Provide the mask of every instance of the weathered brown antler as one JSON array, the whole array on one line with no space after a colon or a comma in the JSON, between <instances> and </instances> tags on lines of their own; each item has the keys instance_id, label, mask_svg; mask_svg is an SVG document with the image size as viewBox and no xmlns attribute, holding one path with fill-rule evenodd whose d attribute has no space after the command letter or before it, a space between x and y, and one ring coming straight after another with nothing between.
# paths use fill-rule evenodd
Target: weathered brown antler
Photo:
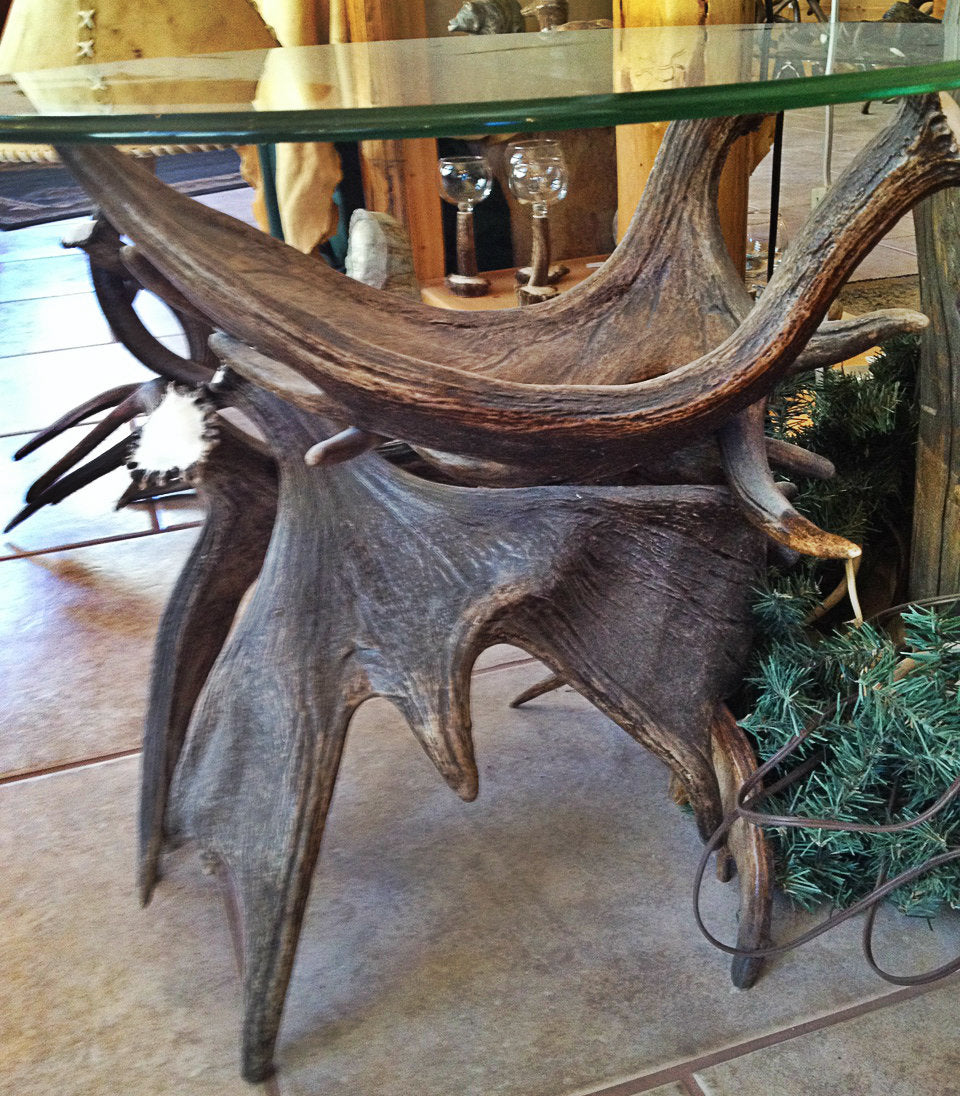
<instances>
[{"instance_id":1,"label":"weathered brown antler","mask_svg":"<svg viewBox=\"0 0 960 1096\"><path fill-rule=\"evenodd\" d=\"M209 381L216 364L208 345L211 329L202 314L129 245L123 246L119 233L100 216L72 231L64 240L64 246L83 249L88 256L95 295L116 338L141 362L164 379L117 387L85 401L39 432L13 456L19 460L92 415L113 409L74 446L31 485L25 497L26 504L5 527L7 533L46 505L58 503L90 483L122 466L129 455L130 439L124 439L84 465L76 467L110 435L140 415L153 411L162 400L167 380L195 386ZM188 357L181 357L158 340L144 325L133 305L140 288L148 288L166 302L181 322L188 341ZM118 505L183 487L173 483L161 488L126 493Z\"/></svg>"},{"instance_id":2,"label":"weathered brown antler","mask_svg":"<svg viewBox=\"0 0 960 1096\"><path fill-rule=\"evenodd\" d=\"M106 215L119 230L131 235L147 260L215 323L310 378L348 411L353 426L429 446L448 448L454 438L459 452L514 463L541 464L546 456L579 462L648 444L678 445L697 433L714 428L765 393L795 361L845 278L905 207L938 188L960 181L960 161L952 132L932 96L908 100L896 120L843 175L800 234L759 302L731 333L729 326L746 308L720 247L712 207L717 174L732 140L750 123L731 119L683 123L666 142L654 175L673 179L642 204L628 238L604 270L565 297L524 314L445 315L405 301L383 310L375 294L225 217L189 203L107 148L63 149L63 156L83 183L102 194ZM703 236L691 255L676 250L690 239L681 222L693 223ZM690 358L680 353L687 338L713 340L710 348ZM324 315L316 315L316 301L325 300Z\"/></svg>"}]
</instances>

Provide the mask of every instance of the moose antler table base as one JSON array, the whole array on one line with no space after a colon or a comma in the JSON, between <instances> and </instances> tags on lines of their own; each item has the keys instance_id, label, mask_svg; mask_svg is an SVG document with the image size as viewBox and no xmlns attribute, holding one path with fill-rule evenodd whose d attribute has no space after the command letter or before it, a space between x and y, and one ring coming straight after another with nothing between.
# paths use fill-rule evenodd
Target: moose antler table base
<instances>
[{"instance_id":1,"label":"moose antler table base","mask_svg":"<svg viewBox=\"0 0 960 1096\"><path fill-rule=\"evenodd\" d=\"M538 307L495 314L444 313L370 291L234 221L178 196L111 149L63 148L60 155L101 205L108 224L134 242L119 255L135 278L221 330L212 345L230 370L218 398L240 407L260 425L270 452L228 431L206 472L209 518L160 628L147 729L141 821L141 894L150 898L163 849L191 840L224 863L240 899L244 953L244 1076L268 1076L301 921L350 714L370 695L391 697L447 783L467 800L478 793L467 700L473 658L490 642L513 641L537 656L669 765L707 835L754 766L749 747L721 702L738 681L750 634L749 591L765 558L765 535L791 550L849 560L857 547L812 525L791 509L768 465L829 476L828 462L763 436L763 398L786 371L829 366L895 332L922 328L924 317L899 311L822 324L834 295L864 254L908 208L933 191L960 182L960 153L935 96L912 99L827 194L754 306L725 251L716 215L717 180L729 147L758 119L697 120L672 125L626 238L605 268L563 297ZM742 878L741 946L755 950L765 942L771 865L760 833L738 823L728 849ZM403 439L410 471L372 450L386 438ZM734 981L747 986L757 974L756 958L735 963ZM238 617L240 598L255 581L253 597Z\"/></svg>"},{"instance_id":2,"label":"moose antler table base","mask_svg":"<svg viewBox=\"0 0 960 1096\"><path fill-rule=\"evenodd\" d=\"M467 801L479 791L468 714L470 671L477 653L494 642L513 642L540 657L666 763L682 783L704 836L714 830L751 763L743 734L717 711L718 698L736 684L750 631L748 593L763 557L762 539L741 517L727 490L719 487L535 487L504 490L450 486L408 474L373 453L332 468L306 466L302 454L324 429L323 422L241 382L230 397L260 423L280 470L279 504L272 536L253 595L199 695L179 757L186 700L197 692L192 660L222 641L222 613L210 613L209 585L227 573L239 539L257 560L263 542L239 537L238 522L267 513L274 496L258 455L217 465L207 477L210 518L160 633L143 806L146 857L142 882L148 897L161 844L193 840L225 865L240 903L245 971L244 1075L255 1080L268 1074L283 1000L348 723L355 708L370 696L388 696L399 709L446 782ZM768 916L770 863L758 830L732 851L742 879L741 946L763 946ZM757 964L738 964L737 984L751 983Z\"/></svg>"}]
</instances>

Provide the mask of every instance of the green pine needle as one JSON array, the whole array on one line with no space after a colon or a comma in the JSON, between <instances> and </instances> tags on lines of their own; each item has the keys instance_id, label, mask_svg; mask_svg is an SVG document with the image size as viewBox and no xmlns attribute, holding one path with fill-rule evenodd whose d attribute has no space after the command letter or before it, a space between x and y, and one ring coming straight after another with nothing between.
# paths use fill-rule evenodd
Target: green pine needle
<instances>
[{"instance_id":1,"label":"green pine needle","mask_svg":"<svg viewBox=\"0 0 960 1096\"><path fill-rule=\"evenodd\" d=\"M788 762L787 769L815 755L820 761L805 778L762 805L767 812L873 823L907 820L926 810L960 772L960 616L915 607L902 615L905 641L900 650L886 633L868 625L820 635L804 625L812 609L837 582L836 571L817 561L803 561L792 576L771 572L754 602L757 636L747 684L749 714L741 722L765 760L804 728L819 722L818 728ZM789 380L769 403L768 431L830 458L839 470L831 481L800 480L795 507L816 523L866 545L889 536L890 528L908 528L913 487L914 381L920 351L915 337L894 339L872 363L869 375L847 375L835 370ZM890 878L960 843L960 802L954 802L922 826L894 834L869 835L782 827L769 828L781 888L800 906L811 909L825 902L842 909L868 894L883 872ZM891 896L896 906L907 914L930 917L944 906L960 909L960 867L958 863L921 877ZM906 654L917 667L896 681L895 671Z\"/></svg>"}]
</instances>

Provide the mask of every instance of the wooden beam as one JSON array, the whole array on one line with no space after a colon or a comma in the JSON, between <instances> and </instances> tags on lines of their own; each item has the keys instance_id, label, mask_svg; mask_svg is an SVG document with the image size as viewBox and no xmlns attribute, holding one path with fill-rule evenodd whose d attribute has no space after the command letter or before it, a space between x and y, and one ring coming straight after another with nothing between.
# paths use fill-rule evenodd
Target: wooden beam
<instances>
[{"instance_id":1,"label":"wooden beam","mask_svg":"<svg viewBox=\"0 0 960 1096\"><path fill-rule=\"evenodd\" d=\"M421 284L441 278L445 272L439 196L436 183L437 148L435 139L366 141L361 144L361 162L366 207L371 210L390 214L406 226L410 235L415 272ZM387 0L345 0L346 21L351 42L366 42L428 37L423 0L407 0L403 3L392 3ZM376 72L378 86L392 77L390 73ZM408 83L416 74L396 73L397 80Z\"/></svg>"},{"instance_id":2,"label":"wooden beam","mask_svg":"<svg viewBox=\"0 0 960 1096\"><path fill-rule=\"evenodd\" d=\"M621 0L615 7L614 19L623 27L659 27L749 23L754 21L754 0L674 0ZM622 238L641 196L666 128L666 123L643 124L617 128L618 198L618 237ZM745 138L732 150L721 183L720 198L721 224L727 246L738 268L743 270L745 258L746 217L750 164L749 145ZM664 73L681 70L684 65L701 63L699 59L670 48L665 41L663 58L650 58L646 51L641 59L619 58L618 78L635 91L649 85L649 73L660 82ZM734 57L729 62L737 66L739 60Z\"/></svg>"},{"instance_id":3,"label":"wooden beam","mask_svg":"<svg viewBox=\"0 0 960 1096\"><path fill-rule=\"evenodd\" d=\"M930 197L914 210L922 310L932 322L922 337L921 367L918 381L919 423L909 590L911 599L960 592L960 303L960 198L955 190ZM944 19L948 26L946 56L949 60L960 54L960 0L950 0ZM953 125L960 125L960 106L946 93L940 101Z\"/></svg>"}]
</instances>

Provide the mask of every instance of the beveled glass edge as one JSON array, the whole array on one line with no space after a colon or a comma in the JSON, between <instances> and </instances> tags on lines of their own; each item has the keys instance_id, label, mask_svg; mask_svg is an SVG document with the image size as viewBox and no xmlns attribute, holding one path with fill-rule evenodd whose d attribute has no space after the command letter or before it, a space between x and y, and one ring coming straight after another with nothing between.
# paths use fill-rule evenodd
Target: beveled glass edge
<instances>
[{"instance_id":1,"label":"beveled glass edge","mask_svg":"<svg viewBox=\"0 0 960 1096\"><path fill-rule=\"evenodd\" d=\"M0 136L9 141L51 143L159 144L178 140L247 144L326 140L344 141L454 136L583 128L741 114L768 113L805 107L897 97L960 88L960 61L835 75L822 78L792 78L772 81L545 99L535 102L505 100L443 105L274 111L223 112L211 117L205 114L143 114L96 116L21 116L0 118Z\"/></svg>"}]
</instances>

